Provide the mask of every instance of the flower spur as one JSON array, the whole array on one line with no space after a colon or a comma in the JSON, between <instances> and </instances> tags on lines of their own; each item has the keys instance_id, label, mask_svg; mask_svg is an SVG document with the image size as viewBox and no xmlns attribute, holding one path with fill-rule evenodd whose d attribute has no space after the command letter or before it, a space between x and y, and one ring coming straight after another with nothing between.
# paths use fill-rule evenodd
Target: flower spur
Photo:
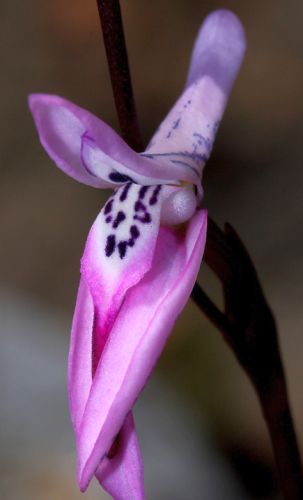
<instances>
[{"instance_id":1,"label":"flower spur","mask_svg":"<svg viewBox=\"0 0 303 500\"><path fill-rule=\"evenodd\" d=\"M81 277L72 327L68 372L70 411L77 442L79 487L84 491L94 475L113 497L120 500L144 498L142 462L131 410L161 352L176 319L182 310L192 290L202 259L206 237L207 213L201 206L203 194L201 186L202 171L211 150L215 134L245 50L245 38L241 24L231 12L220 10L209 15L199 32L193 52L186 88L154 136L145 152L140 154L133 152L110 127L87 111L57 96L34 94L29 97L30 106L43 146L60 169L78 181L97 188L112 188L114 192L101 211L90 230L81 263Z\"/></svg>"}]
</instances>

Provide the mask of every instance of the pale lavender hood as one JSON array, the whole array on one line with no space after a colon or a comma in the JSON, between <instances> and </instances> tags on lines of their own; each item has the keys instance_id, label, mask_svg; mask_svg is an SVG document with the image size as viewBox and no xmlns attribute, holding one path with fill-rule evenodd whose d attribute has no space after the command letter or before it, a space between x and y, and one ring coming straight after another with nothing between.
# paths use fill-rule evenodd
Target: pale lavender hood
<instances>
[{"instance_id":1,"label":"pale lavender hood","mask_svg":"<svg viewBox=\"0 0 303 500\"><path fill-rule=\"evenodd\" d=\"M202 77L207 75L213 79L228 97L238 72L246 49L246 39L243 26L235 14L228 10L222 9L214 12L209 15L202 25L196 39L192 55L187 78L186 88Z\"/></svg>"}]
</instances>

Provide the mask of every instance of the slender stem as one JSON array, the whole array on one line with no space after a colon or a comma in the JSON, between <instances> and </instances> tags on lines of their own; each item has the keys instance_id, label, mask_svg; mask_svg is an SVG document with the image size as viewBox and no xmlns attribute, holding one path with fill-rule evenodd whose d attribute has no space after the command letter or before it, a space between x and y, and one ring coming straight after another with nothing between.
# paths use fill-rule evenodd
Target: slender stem
<instances>
[{"instance_id":1,"label":"slender stem","mask_svg":"<svg viewBox=\"0 0 303 500\"><path fill-rule=\"evenodd\" d=\"M213 220L209 219L208 234L205 256L205 261L221 281L225 303L225 313L221 312L196 282L191 296L197 305L220 331L254 386L258 395L271 440L278 471L280 486L286 500L303 500L303 481L301 461L287 393L284 371L279 349L277 331L274 319L265 298L253 264L243 244L232 227L228 224L223 232ZM99 13L104 39L117 111L123 136L126 142L137 151L144 149L138 123L130 75L126 48L120 9L119 0L97 0Z\"/></svg>"},{"instance_id":2,"label":"slender stem","mask_svg":"<svg viewBox=\"0 0 303 500\"><path fill-rule=\"evenodd\" d=\"M130 75L129 66L124 34L119 1L113 0L97 0L97 3L104 41L111 80L114 97L122 135L126 142L136 151L143 151L143 143L138 122L134 97Z\"/></svg>"},{"instance_id":3,"label":"slender stem","mask_svg":"<svg viewBox=\"0 0 303 500\"><path fill-rule=\"evenodd\" d=\"M289 500L298 500L303 499L303 488L301 460L288 398L282 362L277 341L270 343L272 361L268 363L265 372L263 356L259 352L257 356L260 374L254 366L250 367L248 363L243 362L243 344L241 353L237 351L238 346L234 346L234 338L237 333L237 326L227 319L225 315L216 307L196 282L192 295L194 301L210 320L221 332L249 377L256 390L268 429L277 466L280 486L285 498ZM266 336L266 330L261 333Z\"/></svg>"},{"instance_id":4,"label":"slender stem","mask_svg":"<svg viewBox=\"0 0 303 500\"><path fill-rule=\"evenodd\" d=\"M199 308L208 318L221 333L225 336L227 331L232 331L232 326L225 316L207 295L200 286L200 285L196 282L192 291L191 296L192 299Z\"/></svg>"},{"instance_id":5,"label":"slender stem","mask_svg":"<svg viewBox=\"0 0 303 500\"><path fill-rule=\"evenodd\" d=\"M284 375L281 375L275 382L271 397L261 397L259 392L260 401L262 408L264 417L268 428L277 466L280 483L285 498L289 500L296 500L303 499L303 486L301 461L293 422L290 409Z\"/></svg>"},{"instance_id":6,"label":"slender stem","mask_svg":"<svg viewBox=\"0 0 303 500\"><path fill-rule=\"evenodd\" d=\"M227 313L223 314L210 300L197 283L194 288L194 301L220 331L236 357L250 379L257 393L270 436L278 472L279 483L285 499L290 500L303 500L303 483L301 459L289 402L283 365L279 347L277 331L274 319L263 294L257 275L247 251L231 226L227 225L225 234L213 221L210 221L207 246L205 254L207 263L214 271L220 279L223 287Z\"/></svg>"}]
</instances>

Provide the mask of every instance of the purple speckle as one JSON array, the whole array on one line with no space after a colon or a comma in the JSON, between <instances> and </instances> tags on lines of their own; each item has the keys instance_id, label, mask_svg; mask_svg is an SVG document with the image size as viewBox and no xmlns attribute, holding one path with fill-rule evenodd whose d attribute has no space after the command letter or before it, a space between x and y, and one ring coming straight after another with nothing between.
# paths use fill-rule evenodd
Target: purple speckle
<instances>
[{"instance_id":1,"label":"purple speckle","mask_svg":"<svg viewBox=\"0 0 303 500\"><path fill-rule=\"evenodd\" d=\"M113 205L113 201L115 200L111 199L106 203L106 204L104 208L104 214L107 215L111 212Z\"/></svg>"},{"instance_id":2,"label":"purple speckle","mask_svg":"<svg viewBox=\"0 0 303 500\"><path fill-rule=\"evenodd\" d=\"M136 211L141 211L145 212L146 210L146 208L144 204L139 200L137 200L134 205L135 212Z\"/></svg>"},{"instance_id":3,"label":"purple speckle","mask_svg":"<svg viewBox=\"0 0 303 500\"><path fill-rule=\"evenodd\" d=\"M125 201L127 199L128 193L132 184L131 182L127 184L126 185L123 190L120 196L120 201Z\"/></svg>"},{"instance_id":4,"label":"purple speckle","mask_svg":"<svg viewBox=\"0 0 303 500\"><path fill-rule=\"evenodd\" d=\"M125 257L127 248L127 241L121 241L120 243L119 241L118 247L119 255L122 260Z\"/></svg>"},{"instance_id":5,"label":"purple speckle","mask_svg":"<svg viewBox=\"0 0 303 500\"><path fill-rule=\"evenodd\" d=\"M122 260L125 256L127 251L127 247L133 247L137 238L141 235L136 225L132 225L130 228L130 234L131 236L128 241L122 240L124 241L119 242L118 247L119 255Z\"/></svg>"},{"instance_id":6,"label":"purple speckle","mask_svg":"<svg viewBox=\"0 0 303 500\"><path fill-rule=\"evenodd\" d=\"M128 176L122 174L118 172L112 172L111 174L110 172L109 178L111 181L119 183L130 182L128 181L133 182L133 180Z\"/></svg>"},{"instance_id":7,"label":"purple speckle","mask_svg":"<svg viewBox=\"0 0 303 500\"><path fill-rule=\"evenodd\" d=\"M105 221L108 225L112 220L112 215L111 217L110 215L106 217Z\"/></svg>"},{"instance_id":8,"label":"purple speckle","mask_svg":"<svg viewBox=\"0 0 303 500\"><path fill-rule=\"evenodd\" d=\"M151 217L149 213L148 214L147 209L143 202L139 200L137 200L134 205L134 209L136 212L140 212L140 214L135 214L133 217L134 220L137 220L145 224L151 222Z\"/></svg>"},{"instance_id":9,"label":"purple speckle","mask_svg":"<svg viewBox=\"0 0 303 500\"><path fill-rule=\"evenodd\" d=\"M145 195L149 188L149 186L142 186L139 191L139 199L142 199L140 200L144 199Z\"/></svg>"},{"instance_id":10,"label":"purple speckle","mask_svg":"<svg viewBox=\"0 0 303 500\"><path fill-rule=\"evenodd\" d=\"M140 236L140 233L136 225L132 225L130 228L130 231L131 237L128 241L128 246L133 247L137 238Z\"/></svg>"},{"instance_id":11,"label":"purple speckle","mask_svg":"<svg viewBox=\"0 0 303 500\"><path fill-rule=\"evenodd\" d=\"M136 225L132 225L130 228L131 237L134 239L137 239L140 235L139 229L138 229Z\"/></svg>"},{"instance_id":12,"label":"purple speckle","mask_svg":"<svg viewBox=\"0 0 303 500\"><path fill-rule=\"evenodd\" d=\"M174 123L172 128L174 129L174 130L178 128L181 120L181 117L179 117Z\"/></svg>"},{"instance_id":13,"label":"purple speckle","mask_svg":"<svg viewBox=\"0 0 303 500\"><path fill-rule=\"evenodd\" d=\"M158 200L158 196L161 189L161 185L157 186L156 186L149 201L150 206L151 205L155 205L156 204Z\"/></svg>"},{"instance_id":14,"label":"purple speckle","mask_svg":"<svg viewBox=\"0 0 303 500\"><path fill-rule=\"evenodd\" d=\"M109 257L114 253L116 245L115 235L109 235L107 238L106 244L105 251L106 256Z\"/></svg>"},{"instance_id":15,"label":"purple speckle","mask_svg":"<svg viewBox=\"0 0 303 500\"><path fill-rule=\"evenodd\" d=\"M116 229L120 224L122 222L126 219L126 216L124 212L120 211L119 211L113 223L113 228Z\"/></svg>"},{"instance_id":16,"label":"purple speckle","mask_svg":"<svg viewBox=\"0 0 303 500\"><path fill-rule=\"evenodd\" d=\"M151 217L149 213L147 212L145 212L142 216L136 215L134 215L133 219L136 220L137 220L145 224L151 222Z\"/></svg>"}]
</instances>

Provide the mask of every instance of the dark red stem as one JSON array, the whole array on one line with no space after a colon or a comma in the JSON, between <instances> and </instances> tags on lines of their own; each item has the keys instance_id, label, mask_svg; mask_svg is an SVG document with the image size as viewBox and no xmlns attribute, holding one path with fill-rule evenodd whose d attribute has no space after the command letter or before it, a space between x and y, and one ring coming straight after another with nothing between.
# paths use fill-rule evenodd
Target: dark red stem
<instances>
[{"instance_id":1,"label":"dark red stem","mask_svg":"<svg viewBox=\"0 0 303 500\"><path fill-rule=\"evenodd\" d=\"M136 151L143 151L143 143L139 127L130 75L128 59L123 28L119 1L113 0L97 0L99 14L104 41L114 97L122 135L125 141Z\"/></svg>"}]
</instances>

